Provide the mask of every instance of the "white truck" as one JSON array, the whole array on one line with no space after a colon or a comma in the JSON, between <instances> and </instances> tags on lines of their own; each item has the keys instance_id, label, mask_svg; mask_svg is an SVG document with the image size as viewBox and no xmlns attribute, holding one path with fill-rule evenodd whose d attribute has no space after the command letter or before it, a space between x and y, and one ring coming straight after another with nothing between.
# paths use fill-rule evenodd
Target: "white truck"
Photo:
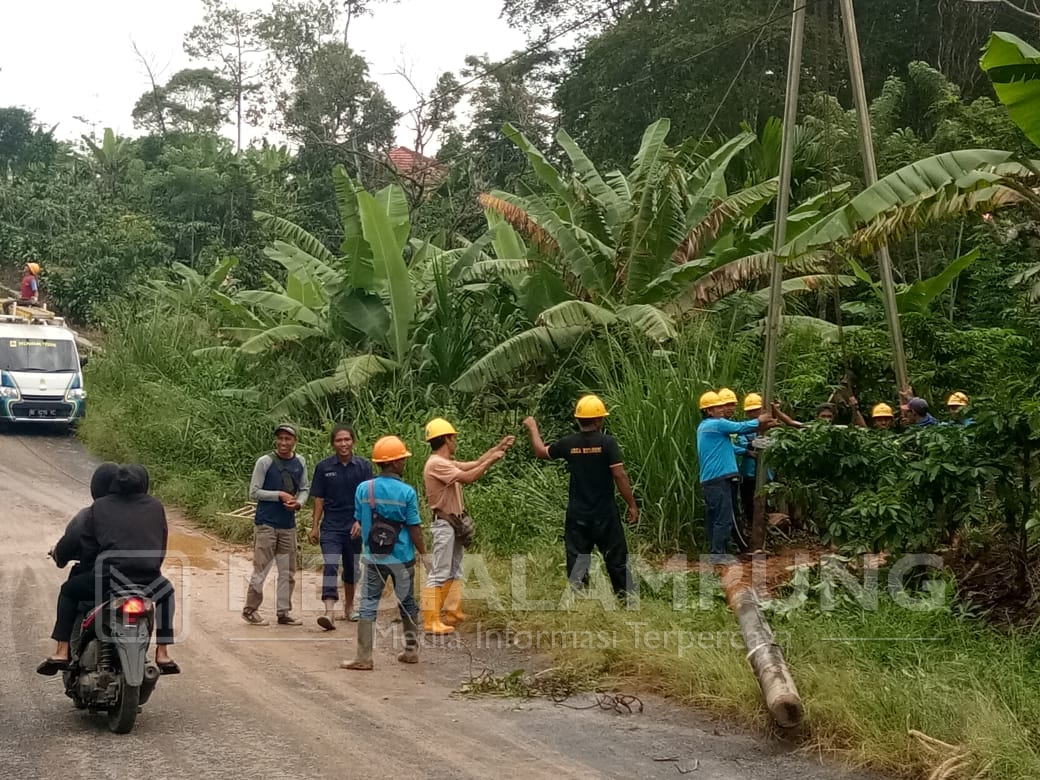
<instances>
[{"instance_id":1,"label":"white truck","mask_svg":"<svg viewBox=\"0 0 1040 780\"><path fill-rule=\"evenodd\" d=\"M85 392L81 366L87 359L81 359L77 348L76 334L65 326L61 318L36 319L10 315L0 315L0 422L18 422L63 424L71 429L85 413Z\"/></svg>"}]
</instances>

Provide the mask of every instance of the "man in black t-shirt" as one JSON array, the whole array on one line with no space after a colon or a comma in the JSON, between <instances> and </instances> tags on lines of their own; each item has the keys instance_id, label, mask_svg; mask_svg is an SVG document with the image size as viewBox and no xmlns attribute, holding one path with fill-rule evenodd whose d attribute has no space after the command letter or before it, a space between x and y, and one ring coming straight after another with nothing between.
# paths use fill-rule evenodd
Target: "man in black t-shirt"
<instances>
[{"instance_id":1,"label":"man in black t-shirt","mask_svg":"<svg viewBox=\"0 0 1040 780\"><path fill-rule=\"evenodd\" d=\"M608 414L602 401L597 396L587 395L578 401L575 412L581 431L561 438L547 447L542 439L534 417L525 418L524 424L529 430L535 455L540 458L566 460L570 474L569 492L564 534L568 576L572 587L577 588L586 580L590 557L594 547L598 547L602 555L615 593L620 596L632 589L627 563L627 544L614 499L615 484L628 506L628 523L638 523L639 513L616 439L602 431L604 419Z\"/></svg>"}]
</instances>

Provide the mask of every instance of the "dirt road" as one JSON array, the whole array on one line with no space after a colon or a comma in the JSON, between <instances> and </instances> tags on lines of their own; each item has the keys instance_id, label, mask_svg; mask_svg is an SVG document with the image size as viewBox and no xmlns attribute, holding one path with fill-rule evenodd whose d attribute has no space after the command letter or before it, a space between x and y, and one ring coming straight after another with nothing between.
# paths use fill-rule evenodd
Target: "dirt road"
<instances>
[{"instance_id":1,"label":"dirt road","mask_svg":"<svg viewBox=\"0 0 1040 780\"><path fill-rule=\"evenodd\" d=\"M74 439L17 429L0 436L0 481L4 495L0 517L0 762L3 777L32 778L79 777L234 778L247 777L332 778L398 774L436 778L472 778L497 776L673 778L695 768L694 776L716 780L798 778L802 780L865 778L788 754L775 745L654 699L642 715L621 716L597 710L575 711L544 702L503 699L466 700L452 695L469 673L469 659L456 649L427 649L417 667L396 663L386 640L379 638L375 673L353 673L337 669L340 659L353 656L353 624L324 635L304 607L318 607L310 580L296 590L312 591L296 610L306 621L304 627L249 627L239 619L243 561L226 548L179 525L170 545L173 562L181 551L190 562L183 572L167 571L176 586L183 640L173 649L184 673L163 679L129 736L110 735L101 718L74 710L56 678L38 677L33 669L52 647L49 638L57 589L64 576L45 555L71 515L89 500L87 485L94 463ZM522 665L523 658L498 650L491 661L502 674Z\"/></svg>"}]
</instances>

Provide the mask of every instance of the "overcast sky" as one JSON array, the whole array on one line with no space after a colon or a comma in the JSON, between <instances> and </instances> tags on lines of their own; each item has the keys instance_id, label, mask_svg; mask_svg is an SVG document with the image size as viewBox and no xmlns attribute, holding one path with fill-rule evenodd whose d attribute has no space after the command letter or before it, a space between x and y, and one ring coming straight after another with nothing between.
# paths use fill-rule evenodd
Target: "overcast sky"
<instances>
[{"instance_id":1,"label":"overcast sky","mask_svg":"<svg viewBox=\"0 0 1040 780\"><path fill-rule=\"evenodd\" d=\"M163 74L162 81L190 63L180 46L185 33L203 18L201 0L100 0L90 3L79 0L6 0L3 4L3 41L0 45L0 106L18 105L33 110L43 125L59 124L57 136L68 139L109 126L121 134L136 135L131 118L132 106L148 86L147 76L131 45L134 41ZM355 20L350 27L351 45L369 61L372 75L400 111L415 105L414 92L394 72L402 62L407 63L420 87L430 88L441 71L460 69L467 54L487 53L495 60L525 46L524 37L499 18L500 0L403 0L398 4L376 5L372 16ZM268 6L268 0L237 0L243 10ZM406 141L409 132L399 130L399 140ZM246 138L260 134L249 127Z\"/></svg>"}]
</instances>

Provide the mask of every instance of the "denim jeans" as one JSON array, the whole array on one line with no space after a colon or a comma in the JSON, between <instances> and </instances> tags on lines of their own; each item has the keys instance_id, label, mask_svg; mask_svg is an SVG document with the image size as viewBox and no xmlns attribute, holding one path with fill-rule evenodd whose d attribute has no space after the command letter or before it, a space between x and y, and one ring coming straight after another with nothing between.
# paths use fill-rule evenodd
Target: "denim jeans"
<instances>
[{"instance_id":1,"label":"denim jeans","mask_svg":"<svg viewBox=\"0 0 1040 780\"><path fill-rule=\"evenodd\" d=\"M414 594L414 586L415 564L414 560L406 563L376 564L366 560L359 615L362 621L375 620L385 584L388 579L392 581L395 595L402 617L410 617L413 621L418 619L419 611Z\"/></svg>"}]
</instances>

